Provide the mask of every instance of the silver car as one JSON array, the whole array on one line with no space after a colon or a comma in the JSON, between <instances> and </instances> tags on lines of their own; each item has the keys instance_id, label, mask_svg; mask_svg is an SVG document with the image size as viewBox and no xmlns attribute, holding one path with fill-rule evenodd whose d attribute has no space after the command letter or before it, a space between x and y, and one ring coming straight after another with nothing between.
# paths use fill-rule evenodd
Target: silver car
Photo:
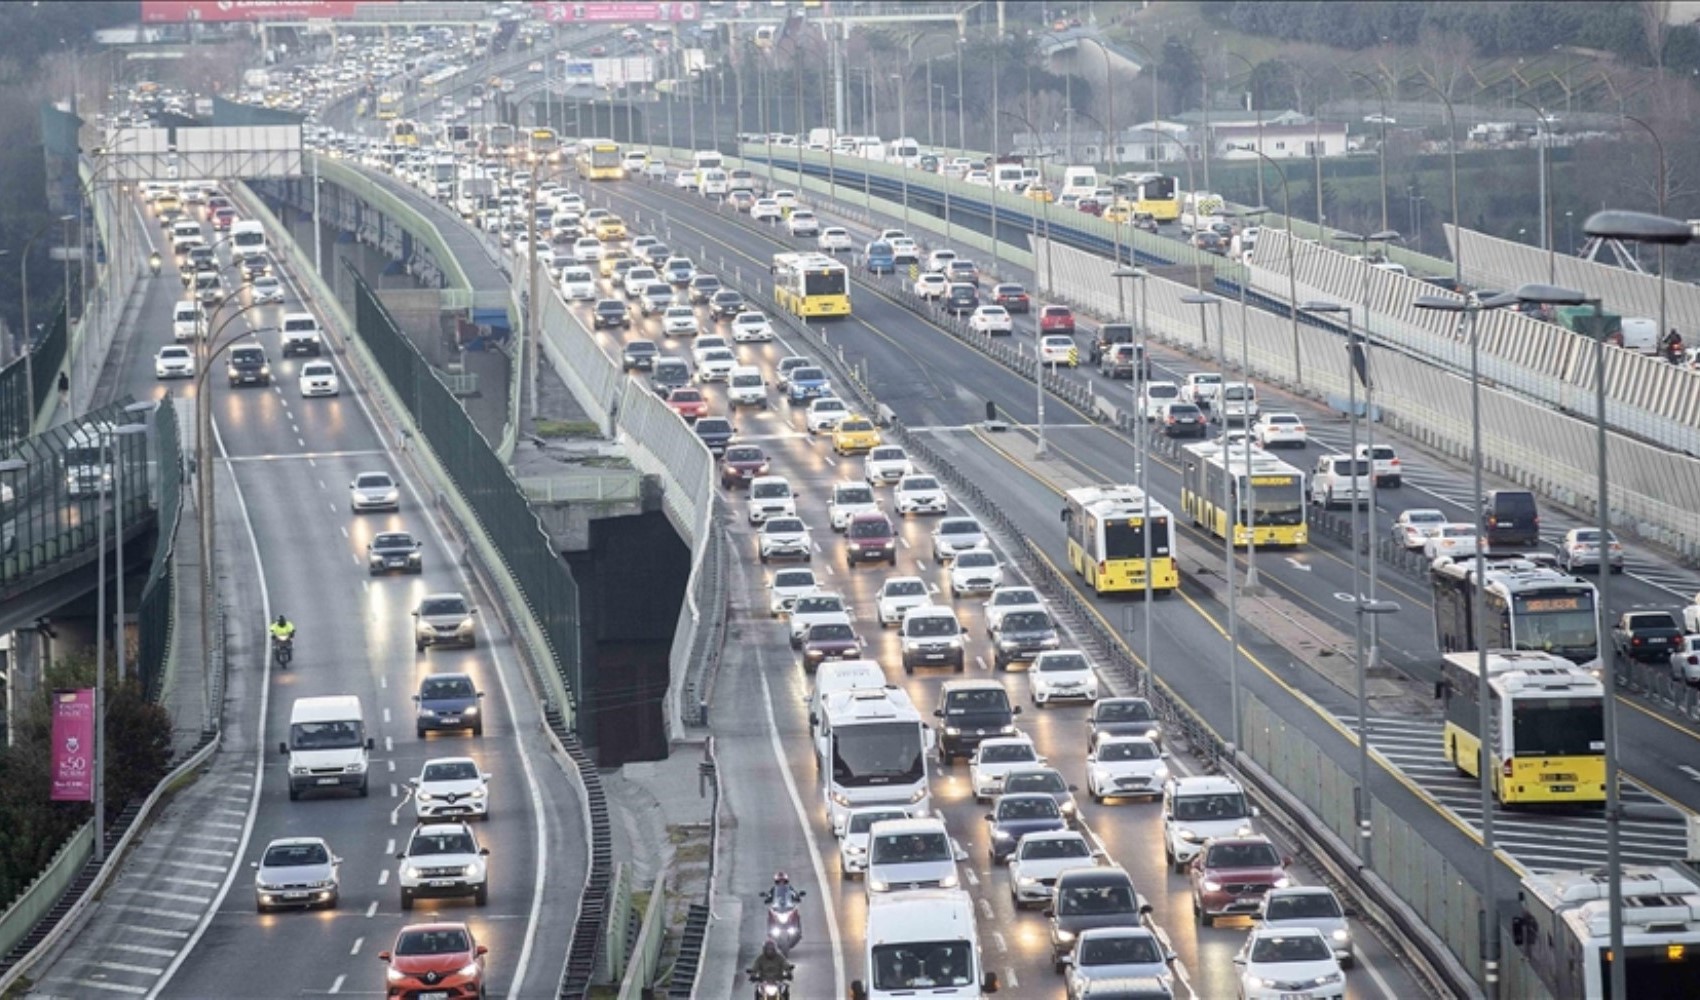
<instances>
[{"instance_id":1,"label":"silver car","mask_svg":"<svg viewBox=\"0 0 1700 1000\"><path fill-rule=\"evenodd\" d=\"M457 593L426 594L414 611L416 651L422 651L432 645L457 645L472 648L476 646L476 631L474 617L477 612L464 595Z\"/></svg>"},{"instance_id":2,"label":"silver car","mask_svg":"<svg viewBox=\"0 0 1700 1000\"><path fill-rule=\"evenodd\" d=\"M350 508L356 513L368 511L399 511L399 486L388 472L374 471L359 473L350 484Z\"/></svg>"},{"instance_id":3,"label":"silver car","mask_svg":"<svg viewBox=\"0 0 1700 1000\"><path fill-rule=\"evenodd\" d=\"M257 912L264 913L276 908L297 907L308 909L315 907L336 908L339 895L339 868L342 859L336 856L322 838L312 837L278 838L268 844L259 861L251 862L254 873L255 903Z\"/></svg>"},{"instance_id":4,"label":"silver car","mask_svg":"<svg viewBox=\"0 0 1700 1000\"><path fill-rule=\"evenodd\" d=\"M1559 561L1566 571L1573 574L1586 568L1598 574L1601 561L1598 528L1573 528L1568 531L1559 545ZM1610 572L1616 574L1624 571L1624 549L1613 532L1608 536Z\"/></svg>"},{"instance_id":5,"label":"silver car","mask_svg":"<svg viewBox=\"0 0 1700 1000\"><path fill-rule=\"evenodd\" d=\"M986 545L988 540L982 528L975 519L968 517L948 517L939 522L931 534L933 558L936 563L943 563L954 558L960 553Z\"/></svg>"},{"instance_id":6,"label":"silver car","mask_svg":"<svg viewBox=\"0 0 1700 1000\"><path fill-rule=\"evenodd\" d=\"M1331 889L1324 886L1307 885L1272 889L1267 892L1257 916L1262 926L1272 928L1314 928L1327 939L1342 967L1351 968L1356 961L1347 912Z\"/></svg>"}]
</instances>

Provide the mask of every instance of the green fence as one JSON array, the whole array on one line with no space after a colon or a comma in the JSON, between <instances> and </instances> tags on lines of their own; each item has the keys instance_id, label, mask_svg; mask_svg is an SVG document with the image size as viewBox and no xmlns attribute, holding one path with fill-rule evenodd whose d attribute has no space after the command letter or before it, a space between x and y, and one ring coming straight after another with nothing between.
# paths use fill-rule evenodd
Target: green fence
<instances>
[{"instance_id":1,"label":"green fence","mask_svg":"<svg viewBox=\"0 0 1700 1000\"><path fill-rule=\"evenodd\" d=\"M577 586L569 568L556 551L518 483L435 370L397 326L372 289L353 267L345 262L345 271L354 289L355 327L386 378L500 555L505 569L518 585L550 648L549 652L570 700L576 702L581 685ZM564 713L571 720L577 715L570 704ZM594 737L581 731L581 736L591 742Z\"/></svg>"},{"instance_id":2,"label":"green fence","mask_svg":"<svg viewBox=\"0 0 1700 1000\"><path fill-rule=\"evenodd\" d=\"M173 552L176 528L181 514L182 457L180 433L176 410L169 398L154 413L154 483L157 523L156 542L149 576L143 589L138 609L138 673L150 698L157 698L173 625L172 575L170 562Z\"/></svg>"},{"instance_id":3,"label":"green fence","mask_svg":"<svg viewBox=\"0 0 1700 1000\"><path fill-rule=\"evenodd\" d=\"M65 356L66 339L63 307L58 307L52 321L45 326L42 340L34 348L34 356L27 359L21 355L0 371L0 453L9 453L32 434L35 417L50 392L56 391L57 374ZM30 404L32 399L36 405L33 413Z\"/></svg>"}]
</instances>

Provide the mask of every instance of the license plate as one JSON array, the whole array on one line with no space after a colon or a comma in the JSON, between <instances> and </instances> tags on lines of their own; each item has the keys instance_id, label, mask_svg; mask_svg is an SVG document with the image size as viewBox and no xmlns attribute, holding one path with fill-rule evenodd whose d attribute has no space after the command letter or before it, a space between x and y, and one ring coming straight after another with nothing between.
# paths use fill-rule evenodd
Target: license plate
<instances>
[{"instance_id":1,"label":"license plate","mask_svg":"<svg viewBox=\"0 0 1700 1000\"><path fill-rule=\"evenodd\" d=\"M326 786L337 785L340 779L333 777L323 777L316 779L316 785Z\"/></svg>"},{"instance_id":2,"label":"license plate","mask_svg":"<svg viewBox=\"0 0 1700 1000\"><path fill-rule=\"evenodd\" d=\"M458 717L450 716L442 716L439 720L442 724L449 725L456 725L460 721Z\"/></svg>"},{"instance_id":3,"label":"license plate","mask_svg":"<svg viewBox=\"0 0 1700 1000\"><path fill-rule=\"evenodd\" d=\"M1248 896L1246 897L1241 897L1236 901L1239 906L1259 907L1262 902L1262 896Z\"/></svg>"},{"instance_id":4,"label":"license plate","mask_svg":"<svg viewBox=\"0 0 1700 1000\"><path fill-rule=\"evenodd\" d=\"M929 661L942 660L946 657L941 653L927 653L924 658Z\"/></svg>"},{"instance_id":5,"label":"license plate","mask_svg":"<svg viewBox=\"0 0 1700 1000\"><path fill-rule=\"evenodd\" d=\"M439 879L437 880L430 880L428 883L429 886L435 888L449 888L457 885L453 880L445 879Z\"/></svg>"},{"instance_id":6,"label":"license plate","mask_svg":"<svg viewBox=\"0 0 1700 1000\"><path fill-rule=\"evenodd\" d=\"M422 992L417 994L418 1000L447 1000L448 996L447 991L430 991L428 992Z\"/></svg>"},{"instance_id":7,"label":"license plate","mask_svg":"<svg viewBox=\"0 0 1700 1000\"><path fill-rule=\"evenodd\" d=\"M1281 1000L1310 1000L1310 995L1303 993L1287 993L1285 992L1281 994Z\"/></svg>"},{"instance_id":8,"label":"license plate","mask_svg":"<svg viewBox=\"0 0 1700 1000\"><path fill-rule=\"evenodd\" d=\"M1554 793L1572 793L1576 790L1574 785L1570 784L1549 785L1549 790Z\"/></svg>"},{"instance_id":9,"label":"license plate","mask_svg":"<svg viewBox=\"0 0 1700 1000\"><path fill-rule=\"evenodd\" d=\"M298 900L307 898L308 893L301 891L290 891L282 894L282 897L287 900Z\"/></svg>"},{"instance_id":10,"label":"license plate","mask_svg":"<svg viewBox=\"0 0 1700 1000\"><path fill-rule=\"evenodd\" d=\"M385 561L388 567L402 567L406 561L404 558L392 558Z\"/></svg>"}]
</instances>

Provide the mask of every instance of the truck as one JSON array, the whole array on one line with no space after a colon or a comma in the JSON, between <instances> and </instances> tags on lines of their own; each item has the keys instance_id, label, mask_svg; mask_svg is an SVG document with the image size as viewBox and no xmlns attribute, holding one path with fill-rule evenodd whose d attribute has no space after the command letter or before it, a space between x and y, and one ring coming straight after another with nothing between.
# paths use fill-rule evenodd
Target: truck
<instances>
[{"instance_id":1,"label":"truck","mask_svg":"<svg viewBox=\"0 0 1700 1000\"><path fill-rule=\"evenodd\" d=\"M807 144L809 148L823 151L833 146L837 139L837 134L833 128L816 127L809 130L807 137Z\"/></svg>"},{"instance_id":2,"label":"truck","mask_svg":"<svg viewBox=\"0 0 1700 1000\"><path fill-rule=\"evenodd\" d=\"M496 180L479 170L462 173L455 195L455 209L465 219L471 222L486 203L486 199L494 197L497 193Z\"/></svg>"},{"instance_id":3,"label":"truck","mask_svg":"<svg viewBox=\"0 0 1700 1000\"><path fill-rule=\"evenodd\" d=\"M1198 230L1210 228L1212 224L1223 221L1221 214L1225 204L1221 196L1209 192L1197 191L1187 193L1182 201L1179 223L1183 234L1190 235Z\"/></svg>"},{"instance_id":4,"label":"truck","mask_svg":"<svg viewBox=\"0 0 1700 1000\"><path fill-rule=\"evenodd\" d=\"M1619 658L1642 662L1661 663L1665 662L1684 634L1675 615L1662 611L1633 611L1622 613L1611 629L1613 647Z\"/></svg>"},{"instance_id":5,"label":"truck","mask_svg":"<svg viewBox=\"0 0 1700 1000\"><path fill-rule=\"evenodd\" d=\"M1095 168L1083 166L1069 166L1065 168L1060 196L1066 196L1072 194L1081 198L1090 197L1098 187L1100 182Z\"/></svg>"}]
</instances>

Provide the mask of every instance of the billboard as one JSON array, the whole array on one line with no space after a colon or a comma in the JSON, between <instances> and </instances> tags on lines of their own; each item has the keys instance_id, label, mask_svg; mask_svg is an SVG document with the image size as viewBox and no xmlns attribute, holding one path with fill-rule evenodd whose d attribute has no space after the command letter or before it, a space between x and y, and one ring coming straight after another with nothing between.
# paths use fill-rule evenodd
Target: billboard
<instances>
[{"instance_id":1,"label":"billboard","mask_svg":"<svg viewBox=\"0 0 1700 1000\"><path fill-rule=\"evenodd\" d=\"M310 19L351 19L357 7L380 3L391 3L395 0L142 0L142 22L175 22L299 21Z\"/></svg>"},{"instance_id":2,"label":"billboard","mask_svg":"<svg viewBox=\"0 0 1700 1000\"><path fill-rule=\"evenodd\" d=\"M625 56L570 61L564 64L563 71L566 83L570 85L591 85L599 87L612 87L630 84L646 84L654 81L654 61L648 56Z\"/></svg>"},{"instance_id":3,"label":"billboard","mask_svg":"<svg viewBox=\"0 0 1700 1000\"><path fill-rule=\"evenodd\" d=\"M551 2L533 3L534 14L539 19L553 23L598 22L628 23L645 22L679 22L698 21L701 16L701 4L696 2L613 2Z\"/></svg>"},{"instance_id":4,"label":"billboard","mask_svg":"<svg viewBox=\"0 0 1700 1000\"><path fill-rule=\"evenodd\" d=\"M95 719L94 689L67 689L54 691L52 707L51 752L51 801L92 801L94 797Z\"/></svg>"}]
</instances>

